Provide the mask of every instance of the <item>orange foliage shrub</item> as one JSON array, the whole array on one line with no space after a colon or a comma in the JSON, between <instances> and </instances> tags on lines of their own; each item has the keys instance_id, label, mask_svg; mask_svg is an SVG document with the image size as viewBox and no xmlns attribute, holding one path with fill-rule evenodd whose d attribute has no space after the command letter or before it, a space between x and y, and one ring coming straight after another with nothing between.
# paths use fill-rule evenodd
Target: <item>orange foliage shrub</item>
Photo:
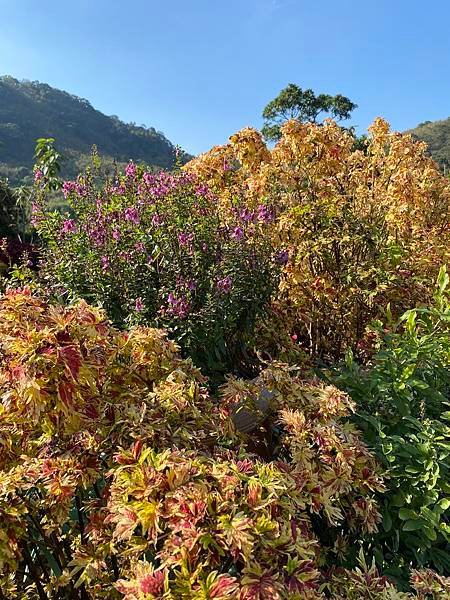
<instances>
[{"instance_id":1,"label":"orange foliage shrub","mask_svg":"<svg viewBox=\"0 0 450 600\"><path fill-rule=\"evenodd\" d=\"M440 265L448 261L450 181L441 174L436 165L426 154L426 145L413 140L411 136L390 132L388 123L378 118L369 129L369 137L364 150L356 149L353 136L330 120L322 126L291 121L283 126L281 139L272 150L267 148L257 130L245 129L231 137L227 145L215 148L190 162L185 168L197 174L211 186L220 198L222 211L234 219L237 210L248 214L262 204L272 207L276 217L270 230L273 245L286 263L278 294L273 304L274 322L265 335L277 353L291 335L302 342L304 349L325 358L337 358L349 347L363 346L365 326L390 304L394 314L428 299Z\"/></svg>"}]
</instances>

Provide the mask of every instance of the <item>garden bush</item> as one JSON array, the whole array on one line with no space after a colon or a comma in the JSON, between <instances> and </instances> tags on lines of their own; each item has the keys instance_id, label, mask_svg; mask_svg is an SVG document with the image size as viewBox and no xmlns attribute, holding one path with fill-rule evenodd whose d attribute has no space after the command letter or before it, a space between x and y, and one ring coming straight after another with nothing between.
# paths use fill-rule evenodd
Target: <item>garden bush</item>
<instances>
[{"instance_id":1,"label":"garden bush","mask_svg":"<svg viewBox=\"0 0 450 600\"><path fill-rule=\"evenodd\" d=\"M351 570L352 549L364 535L376 531L380 516L373 498L384 486L377 463L354 427L345 420L353 405L345 394L316 380L303 381L296 370L280 363L271 364L252 382L229 378L218 399L207 394L205 379L189 360L178 357L177 348L161 330L136 326L125 332L114 329L105 319L103 313L82 301L70 307L55 306L25 290L9 290L0 301L0 595L9 599L178 599L253 600L349 598L401 599L411 597L397 591L392 583L367 565ZM249 451L251 439L235 430L232 414L237 405L252 407L263 389L270 399L268 418L279 425L265 460ZM419 598L446 598L450 588L450 581L424 570L411 575Z\"/></svg>"},{"instance_id":2,"label":"garden bush","mask_svg":"<svg viewBox=\"0 0 450 600\"><path fill-rule=\"evenodd\" d=\"M102 177L99 158L75 181L59 182L59 158L51 140L38 140L33 222L42 240L39 276L26 265L11 269L0 302L0 599L253 600L450 599L449 370L450 357L448 275L443 265L448 257L450 185L412 137L391 133L387 124L378 118L363 142L329 120L320 126L291 121L284 126L279 144L268 149L258 132L248 128L174 173L154 172L130 162L124 172ZM50 206L60 187L70 210L65 215L51 210ZM345 365L329 366L346 353ZM33 286L14 289L29 279Z\"/></svg>"},{"instance_id":3,"label":"garden bush","mask_svg":"<svg viewBox=\"0 0 450 600\"><path fill-rule=\"evenodd\" d=\"M17 221L17 208L16 199L13 192L9 187L6 181L0 179L0 238L8 236L9 237L13 236L15 233Z\"/></svg>"},{"instance_id":4,"label":"garden bush","mask_svg":"<svg viewBox=\"0 0 450 600\"><path fill-rule=\"evenodd\" d=\"M381 568L401 579L407 579L410 565L431 567L445 574L450 573L450 320L447 271L441 268L434 300L430 306L409 310L396 322L391 320L386 324L378 323L373 331L372 342L376 351L367 364L361 365L349 354L344 369L335 370L331 381L350 394L358 406L354 420L386 468L388 492L379 500L383 516L383 524L372 543L372 550Z\"/></svg>"},{"instance_id":5,"label":"garden bush","mask_svg":"<svg viewBox=\"0 0 450 600\"><path fill-rule=\"evenodd\" d=\"M63 190L72 212L71 217L48 211L45 205L45 176L37 177L38 195L34 209L34 222L45 244L41 273L49 289L70 301L81 297L103 306L114 323L122 327L136 322L166 328L185 353L209 371L224 372L246 362L245 350L257 318L261 317L277 285L279 266L272 255L271 246L264 232L272 217L271 208L261 204L259 218L250 222L239 219L237 210L234 221L224 221L218 209L217 199L203 181L188 173L150 173L130 162L125 173L99 182L89 171L76 181L64 183Z\"/></svg>"},{"instance_id":6,"label":"garden bush","mask_svg":"<svg viewBox=\"0 0 450 600\"><path fill-rule=\"evenodd\" d=\"M273 149L267 147L258 131L245 129L230 138L230 142L194 159L183 168L194 173L218 195L222 214L232 217L237 196L244 208L243 217L251 220L257 214L260 203L272 206L275 217L267 231L280 262L284 265L278 293L273 304L275 321L262 324L269 350L272 333L274 354L282 348L285 339L294 337L311 355L331 361L342 356L348 347L356 350L367 326L390 303L393 314L397 315L432 296L432 285L440 266L448 260L450 183L426 153L426 145L413 140L410 136L390 132L388 123L378 118L369 129L369 137L358 150L353 135L330 120L320 126L290 121L283 126L281 139Z\"/></svg>"}]
</instances>

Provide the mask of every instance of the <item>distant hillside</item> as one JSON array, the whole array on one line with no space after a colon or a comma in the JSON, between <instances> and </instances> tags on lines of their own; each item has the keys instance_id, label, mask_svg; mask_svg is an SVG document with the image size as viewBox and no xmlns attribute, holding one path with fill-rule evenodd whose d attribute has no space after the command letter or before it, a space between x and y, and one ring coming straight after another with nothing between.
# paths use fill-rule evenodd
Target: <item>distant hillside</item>
<instances>
[{"instance_id":1,"label":"distant hillside","mask_svg":"<svg viewBox=\"0 0 450 600\"><path fill-rule=\"evenodd\" d=\"M8 76L0 77L0 177L8 177L12 185L30 182L35 142L38 137L52 137L56 139L56 146L67 159L64 165L64 176L73 178L85 164L93 144L96 144L100 155L108 160L116 159L119 163L131 159L157 167L170 168L174 161L174 146L164 135L153 128L124 123L115 116L107 116L92 107L88 101L38 82L20 81Z\"/></svg>"},{"instance_id":2,"label":"distant hillside","mask_svg":"<svg viewBox=\"0 0 450 600\"><path fill-rule=\"evenodd\" d=\"M406 132L412 134L418 139L423 140L428 143L430 155L447 171L450 169L450 117L448 119L433 122L429 121L420 124L415 128Z\"/></svg>"}]
</instances>

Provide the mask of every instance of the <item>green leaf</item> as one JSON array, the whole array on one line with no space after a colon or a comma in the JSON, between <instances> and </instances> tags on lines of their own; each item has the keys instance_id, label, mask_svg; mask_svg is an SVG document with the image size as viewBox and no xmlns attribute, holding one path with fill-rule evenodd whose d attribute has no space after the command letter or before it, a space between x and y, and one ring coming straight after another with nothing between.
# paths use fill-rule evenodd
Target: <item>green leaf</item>
<instances>
[{"instance_id":1,"label":"green leaf","mask_svg":"<svg viewBox=\"0 0 450 600\"><path fill-rule=\"evenodd\" d=\"M391 531L392 525L392 519L390 514L388 510L384 510L386 511L383 511L383 529L387 532Z\"/></svg>"},{"instance_id":2,"label":"green leaf","mask_svg":"<svg viewBox=\"0 0 450 600\"><path fill-rule=\"evenodd\" d=\"M417 519L419 520L407 520L403 525L402 530L405 531L414 531L422 528L424 523L421 519Z\"/></svg>"},{"instance_id":3,"label":"green leaf","mask_svg":"<svg viewBox=\"0 0 450 600\"><path fill-rule=\"evenodd\" d=\"M398 513L401 520L407 520L414 519L412 520L419 518L419 515L413 510L405 508L401 508Z\"/></svg>"},{"instance_id":4,"label":"green leaf","mask_svg":"<svg viewBox=\"0 0 450 600\"><path fill-rule=\"evenodd\" d=\"M444 511L448 509L450 506L450 499L446 498L442 498L438 503L438 506Z\"/></svg>"},{"instance_id":5,"label":"green leaf","mask_svg":"<svg viewBox=\"0 0 450 600\"><path fill-rule=\"evenodd\" d=\"M415 370L416 366L415 364L411 364L404 368L402 373L401 378L403 381L407 381L411 376Z\"/></svg>"},{"instance_id":6,"label":"green leaf","mask_svg":"<svg viewBox=\"0 0 450 600\"><path fill-rule=\"evenodd\" d=\"M437 280L437 282L440 292L443 293L448 285L449 281L449 276L446 270L446 266L442 266L440 269Z\"/></svg>"},{"instance_id":7,"label":"green leaf","mask_svg":"<svg viewBox=\"0 0 450 600\"><path fill-rule=\"evenodd\" d=\"M430 541L434 541L437 539L437 535L435 530L431 527L423 527L423 530L426 536Z\"/></svg>"}]
</instances>

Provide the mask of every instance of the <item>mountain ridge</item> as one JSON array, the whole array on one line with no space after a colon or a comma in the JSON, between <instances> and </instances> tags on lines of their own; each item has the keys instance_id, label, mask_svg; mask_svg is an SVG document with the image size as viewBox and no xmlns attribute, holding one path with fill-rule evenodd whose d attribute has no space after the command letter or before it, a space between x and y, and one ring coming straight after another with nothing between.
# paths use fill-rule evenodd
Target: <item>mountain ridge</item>
<instances>
[{"instance_id":1,"label":"mountain ridge","mask_svg":"<svg viewBox=\"0 0 450 600\"><path fill-rule=\"evenodd\" d=\"M36 138L49 137L55 138L57 147L66 159L63 169L63 174L68 177L75 177L78 171L84 167L94 143L105 162L113 161L126 162L130 159L160 168L170 168L174 165L175 155L175 145L153 127L138 126L133 123L125 123L115 116L108 116L98 110L87 100L37 81L19 80L7 75L0 77L0 177L8 178L12 185L30 183L34 149Z\"/></svg>"},{"instance_id":2,"label":"mountain ridge","mask_svg":"<svg viewBox=\"0 0 450 600\"><path fill-rule=\"evenodd\" d=\"M426 121L405 132L414 136L416 139L424 141L428 144L428 152L446 173L450 168L450 116L446 119L431 121Z\"/></svg>"},{"instance_id":3,"label":"mountain ridge","mask_svg":"<svg viewBox=\"0 0 450 600\"><path fill-rule=\"evenodd\" d=\"M125 123L114 115L109 116L94 107L88 100L38 81L19 80L9 75L0 76L0 178L8 179L12 186L31 184L34 149L37 137L55 137L56 146L65 158L63 165L63 177L73 178L88 165L92 146L96 146L106 166L117 162L121 166L130 159L157 168L172 168L175 161L175 145L153 127L138 126L134 123ZM417 139L427 142L430 154L444 170L450 170L450 117L436 121L426 121L407 131Z\"/></svg>"}]
</instances>

